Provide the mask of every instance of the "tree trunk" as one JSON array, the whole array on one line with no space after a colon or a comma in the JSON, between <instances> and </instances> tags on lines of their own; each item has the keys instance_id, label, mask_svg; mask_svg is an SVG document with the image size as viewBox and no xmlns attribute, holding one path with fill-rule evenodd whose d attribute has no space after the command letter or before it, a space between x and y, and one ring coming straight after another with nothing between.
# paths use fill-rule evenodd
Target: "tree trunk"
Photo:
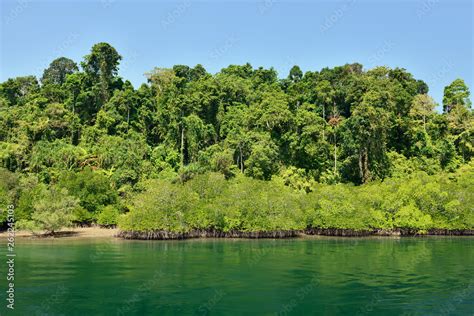
<instances>
[{"instance_id":1,"label":"tree trunk","mask_svg":"<svg viewBox=\"0 0 474 316\"><path fill-rule=\"evenodd\" d=\"M239 143L239 147L240 163L240 170L242 174L244 172L243 157L241 145Z\"/></svg>"},{"instance_id":2,"label":"tree trunk","mask_svg":"<svg viewBox=\"0 0 474 316\"><path fill-rule=\"evenodd\" d=\"M337 150L336 135L334 135L334 176L336 176L337 172Z\"/></svg>"},{"instance_id":3,"label":"tree trunk","mask_svg":"<svg viewBox=\"0 0 474 316\"><path fill-rule=\"evenodd\" d=\"M368 148L364 147L360 150L359 155L359 171L362 184L368 182L370 175L369 177L368 160L368 156L367 149Z\"/></svg>"},{"instance_id":4,"label":"tree trunk","mask_svg":"<svg viewBox=\"0 0 474 316\"><path fill-rule=\"evenodd\" d=\"M71 144L73 144L74 146L75 140L74 135L75 131L74 126L75 125L73 121L72 125L71 136ZM74 121L75 113L75 108L76 98L78 98L74 95L73 99L72 108L73 115L73 119Z\"/></svg>"},{"instance_id":5,"label":"tree trunk","mask_svg":"<svg viewBox=\"0 0 474 316\"><path fill-rule=\"evenodd\" d=\"M129 130L130 111L130 107L127 107L127 134Z\"/></svg>"},{"instance_id":6,"label":"tree trunk","mask_svg":"<svg viewBox=\"0 0 474 316\"><path fill-rule=\"evenodd\" d=\"M184 131L184 124L182 124L181 131L181 141L180 148L181 158L180 165L181 163L181 168L184 167Z\"/></svg>"},{"instance_id":7,"label":"tree trunk","mask_svg":"<svg viewBox=\"0 0 474 316\"><path fill-rule=\"evenodd\" d=\"M325 115L325 106L323 103L323 111L322 115L324 122L322 134L323 138L323 142L325 139L325 126L326 128L325 124L326 126Z\"/></svg>"}]
</instances>

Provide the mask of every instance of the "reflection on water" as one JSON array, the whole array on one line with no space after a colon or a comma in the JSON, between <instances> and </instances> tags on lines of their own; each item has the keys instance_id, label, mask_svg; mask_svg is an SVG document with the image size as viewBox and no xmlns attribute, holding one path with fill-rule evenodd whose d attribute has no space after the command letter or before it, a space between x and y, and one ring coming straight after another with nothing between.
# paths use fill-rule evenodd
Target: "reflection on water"
<instances>
[{"instance_id":1,"label":"reflection on water","mask_svg":"<svg viewBox=\"0 0 474 316\"><path fill-rule=\"evenodd\" d=\"M17 242L16 277L16 315L207 315L332 315L337 314L358 315L373 314L396 315L402 314L411 315L443 314L450 315L472 315L474 310L474 237L430 237L426 238L367 238L363 239L325 238L275 240L218 240L214 239L179 241L76 240L69 239L32 241L28 240ZM5 246L0 254L5 258Z\"/></svg>"}]
</instances>

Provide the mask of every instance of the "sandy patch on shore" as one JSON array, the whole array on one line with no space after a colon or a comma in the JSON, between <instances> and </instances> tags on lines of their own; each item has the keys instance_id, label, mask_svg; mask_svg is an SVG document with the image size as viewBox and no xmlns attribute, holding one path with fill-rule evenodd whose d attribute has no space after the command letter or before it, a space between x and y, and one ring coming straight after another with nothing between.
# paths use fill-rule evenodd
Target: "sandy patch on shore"
<instances>
[{"instance_id":1,"label":"sandy patch on shore","mask_svg":"<svg viewBox=\"0 0 474 316\"><path fill-rule=\"evenodd\" d=\"M99 238L114 237L117 233L119 229L111 229L96 227L79 227L75 228L70 228L64 229L59 232L57 232L54 238ZM15 237L35 237L31 232L27 231L16 231ZM0 238L7 238L9 234L5 231L0 232ZM51 236L47 236L44 238L52 238Z\"/></svg>"}]
</instances>

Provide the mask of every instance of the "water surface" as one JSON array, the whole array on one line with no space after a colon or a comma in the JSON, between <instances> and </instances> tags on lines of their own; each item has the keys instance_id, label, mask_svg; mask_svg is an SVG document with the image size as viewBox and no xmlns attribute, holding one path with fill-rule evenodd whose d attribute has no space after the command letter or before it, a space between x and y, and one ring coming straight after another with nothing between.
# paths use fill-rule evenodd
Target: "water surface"
<instances>
[{"instance_id":1,"label":"water surface","mask_svg":"<svg viewBox=\"0 0 474 316\"><path fill-rule=\"evenodd\" d=\"M181 241L127 241L116 239L95 239L17 240L15 314L20 315L335 315L379 314L388 315L474 315L474 237L383 238L318 238L307 239L265 240L241 240L205 239ZM12 314L5 311L5 280L2 276L2 315ZM5 258L5 247L1 247L0 255ZM1 273L5 276L5 263Z\"/></svg>"}]
</instances>

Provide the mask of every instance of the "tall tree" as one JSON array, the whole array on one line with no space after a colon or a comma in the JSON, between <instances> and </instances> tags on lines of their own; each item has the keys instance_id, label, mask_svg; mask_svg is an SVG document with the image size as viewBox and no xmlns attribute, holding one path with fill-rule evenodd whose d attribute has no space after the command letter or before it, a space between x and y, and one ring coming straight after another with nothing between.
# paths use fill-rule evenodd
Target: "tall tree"
<instances>
[{"instance_id":1,"label":"tall tree","mask_svg":"<svg viewBox=\"0 0 474 316\"><path fill-rule=\"evenodd\" d=\"M426 132L426 126L427 118L432 115L436 104L432 98L426 94L420 94L414 97L412 102L412 106L409 113L411 117L417 118L421 118L425 132Z\"/></svg>"},{"instance_id":2,"label":"tall tree","mask_svg":"<svg viewBox=\"0 0 474 316\"><path fill-rule=\"evenodd\" d=\"M316 97L318 104L318 105L322 107L322 118L323 118L325 123L326 123L326 111L327 107L333 104L335 92L331 84L328 80L324 80L317 83L316 88ZM325 126L326 124L324 124L323 133L323 138L325 138Z\"/></svg>"},{"instance_id":3,"label":"tall tree","mask_svg":"<svg viewBox=\"0 0 474 316\"><path fill-rule=\"evenodd\" d=\"M288 79L292 82L295 83L300 81L301 80L303 76L303 72L301 70L299 66L296 65L292 67L289 73Z\"/></svg>"},{"instance_id":4,"label":"tall tree","mask_svg":"<svg viewBox=\"0 0 474 316\"><path fill-rule=\"evenodd\" d=\"M449 85L444 88L443 107L444 113L448 113L456 106L464 106L470 108L471 102L469 99L470 93L469 89L465 83L462 79L456 79Z\"/></svg>"},{"instance_id":5,"label":"tall tree","mask_svg":"<svg viewBox=\"0 0 474 316\"><path fill-rule=\"evenodd\" d=\"M33 95L38 92L40 88L37 80L35 76L25 76L23 77L11 78L4 82L0 84L0 96L4 97L7 101L9 105L21 105L25 103L29 97Z\"/></svg>"},{"instance_id":6,"label":"tall tree","mask_svg":"<svg viewBox=\"0 0 474 316\"><path fill-rule=\"evenodd\" d=\"M115 76L117 76L119 67L119 63L122 57L110 44L102 42L94 45L91 50L90 54L85 56L84 60L81 64L87 74L91 76L95 80L99 82L100 86L102 101L106 102L110 95L110 87Z\"/></svg>"},{"instance_id":7,"label":"tall tree","mask_svg":"<svg viewBox=\"0 0 474 316\"><path fill-rule=\"evenodd\" d=\"M368 92L364 97L362 103L355 108L352 115L348 121L348 125L357 148L359 176L360 182L365 183L375 178L383 178L387 170L387 158L386 153L387 145L386 141L387 137L389 118L389 113L377 103L378 98L374 92Z\"/></svg>"},{"instance_id":8,"label":"tall tree","mask_svg":"<svg viewBox=\"0 0 474 316\"><path fill-rule=\"evenodd\" d=\"M76 63L72 60L65 57L59 57L51 62L48 68L44 70L41 80L42 84L56 84L61 85L66 81L66 76L75 72L78 71L78 67Z\"/></svg>"}]
</instances>

